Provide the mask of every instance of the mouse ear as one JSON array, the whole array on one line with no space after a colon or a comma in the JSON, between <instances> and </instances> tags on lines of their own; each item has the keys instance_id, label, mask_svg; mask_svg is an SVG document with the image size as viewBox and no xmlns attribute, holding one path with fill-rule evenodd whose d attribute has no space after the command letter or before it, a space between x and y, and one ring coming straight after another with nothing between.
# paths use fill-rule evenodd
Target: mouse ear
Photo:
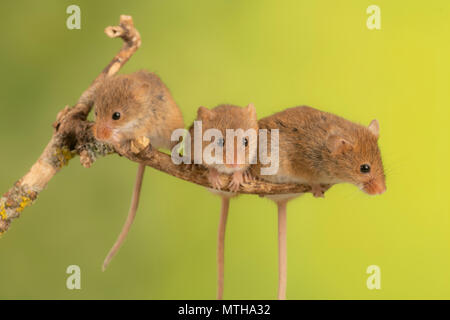
<instances>
[{"instance_id":1,"label":"mouse ear","mask_svg":"<svg viewBox=\"0 0 450 320\"><path fill-rule=\"evenodd\" d=\"M253 103L251 103L247 105L246 109L249 113L251 119L255 119L256 120L257 118L256 113L256 109Z\"/></svg>"},{"instance_id":2,"label":"mouse ear","mask_svg":"<svg viewBox=\"0 0 450 320\"><path fill-rule=\"evenodd\" d=\"M339 136L335 135L332 135L328 137L327 143L327 147L331 153L333 155L337 155L342 154L353 149L353 144L349 141Z\"/></svg>"},{"instance_id":3,"label":"mouse ear","mask_svg":"<svg viewBox=\"0 0 450 320\"><path fill-rule=\"evenodd\" d=\"M212 115L212 114L211 110L208 109L203 106L200 106L197 113L197 118L203 120L210 119Z\"/></svg>"},{"instance_id":4,"label":"mouse ear","mask_svg":"<svg viewBox=\"0 0 450 320\"><path fill-rule=\"evenodd\" d=\"M368 128L376 137L377 139L379 136L379 124L378 120L374 119L375 120L372 120L368 127Z\"/></svg>"},{"instance_id":5,"label":"mouse ear","mask_svg":"<svg viewBox=\"0 0 450 320\"><path fill-rule=\"evenodd\" d=\"M150 86L148 83L144 82L140 83L140 82L136 83L131 83L132 87L132 94L134 98L140 102L143 102L147 100L149 95ZM125 79L128 80L129 82L129 79Z\"/></svg>"}]
</instances>

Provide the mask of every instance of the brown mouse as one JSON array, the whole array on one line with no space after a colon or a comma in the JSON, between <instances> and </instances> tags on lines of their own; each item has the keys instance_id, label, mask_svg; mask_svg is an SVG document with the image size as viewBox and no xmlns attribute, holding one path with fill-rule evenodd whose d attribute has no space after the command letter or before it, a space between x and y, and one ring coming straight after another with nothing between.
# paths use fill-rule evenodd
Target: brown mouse
<instances>
[{"instance_id":1,"label":"brown mouse","mask_svg":"<svg viewBox=\"0 0 450 320\"><path fill-rule=\"evenodd\" d=\"M165 148L169 149L176 145L178 141L171 141L171 135L174 129L184 128L184 124L182 114L171 95L168 89L158 76L153 73L142 70L131 74L113 76L104 80L96 90L95 109L95 123L93 127L94 136L100 141L121 145L143 137L148 138L153 148ZM134 219L138 205L145 165L139 164L132 200L126 222L117 240L108 254L103 264L103 271L105 269L125 239Z\"/></svg>"},{"instance_id":2,"label":"brown mouse","mask_svg":"<svg viewBox=\"0 0 450 320\"><path fill-rule=\"evenodd\" d=\"M322 185L341 183L350 183L355 185L365 192L371 195L381 194L386 190L385 177L380 151L378 146L379 130L378 120L373 120L367 127L351 122L341 117L305 106L287 109L262 119L258 121L259 129L267 129L270 136L270 129L279 129L279 165L278 172L273 175L260 175L262 179L272 182L281 183L295 183L311 185L314 196L323 197ZM286 244L286 207L289 200L301 194L287 194L266 196L275 201L278 207L279 267L279 276L278 299L285 299L286 295L287 257ZM253 169L258 170L263 165L257 164ZM270 146L266 151L270 150Z\"/></svg>"},{"instance_id":3,"label":"brown mouse","mask_svg":"<svg viewBox=\"0 0 450 320\"><path fill-rule=\"evenodd\" d=\"M209 129L217 129L221 134L221 138L216 137L210 139L213 141L205 141L198 139L194 140L194 125L190 127L191 145L191 153L197 161L201 161L204 166L208 168L208 179L213 187L212 191L221 196L221 213L218 231L218 246L217 251L218 273L218 280L217 299L222 299L223 295L224 261L224 250L225 232L230 198L234 197L242 184L252 179L248 170L251 163L255 163L257 154L257 133L258 128L256 112L254 104L250 104L244 108L232 105L220 105L210 110L204 107L198 108L197 121L201 121L203 135ZM195 154L194 147L196 141L202 141L202 148L204 149L210 144L214 143L222 152L222 164L207 164L203 153L199 154ZM231 192L226 192L220 191L222 186L218 176L219 172L231 175L231 181L229 185ZM232 136L227 137L227 129L231 129L235 130L242 129L244 132L250 129L254 134L253 138L245 135L232 137ZM240 149L241 157L237 157Z\"/></svg>"}]
</instances>

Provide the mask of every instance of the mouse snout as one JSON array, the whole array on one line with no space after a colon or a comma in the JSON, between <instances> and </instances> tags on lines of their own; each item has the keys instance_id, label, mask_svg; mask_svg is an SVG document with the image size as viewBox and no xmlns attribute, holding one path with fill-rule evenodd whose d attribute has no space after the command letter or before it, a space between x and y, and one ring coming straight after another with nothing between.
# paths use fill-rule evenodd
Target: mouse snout
<instances>
[{"instance_id":1,"label":"mouse snout","mask_svg":"<svg viewBox=\"0 0 450 320\"><path fill-rule=\"evenodd\" d=\"M105 141L110 139L112 134L112 129L106 126L100 125L95 125L94 128L94 135L98 140L102 140Z\"/></svg>"},{"instance_id":2,"label":"mouse snout","mask_svg":"<svg viewBox=\"0 0 450 320\"><path fill-rule=\"evenodd\" d=\"M241 150L235 146L234 145L234 150L233 154L230 154L225 152L224 157L224 163L225 167L235 169L237 169L245 167L245 163L241 163L239 162L244 162L245 156L245 151Z\"/></svg>"},{"instance_id":3,"label":"mouse snout","mask_svg":"<svg viewBox=\"0 0 450 320\"><path fill-rule=\"evenodd\" d=\"M363 190L370 195L378 195L384 193L386 190L386 185L384 180L372 180L367 183L364 184Z\"/></svg>"}]
</instances>

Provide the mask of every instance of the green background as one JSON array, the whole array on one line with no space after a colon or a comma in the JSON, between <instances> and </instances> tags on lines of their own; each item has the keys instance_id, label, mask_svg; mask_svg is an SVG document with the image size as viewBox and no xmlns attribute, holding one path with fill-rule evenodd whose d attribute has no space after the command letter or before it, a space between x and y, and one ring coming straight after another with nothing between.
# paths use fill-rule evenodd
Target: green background
<instances>
[{"instance_id":1,"label":"green background","mask_svg":"<svg viewBox=\"0 0 450 320\"><path fill-rule=\"evenodd\" d=\"M1 1L0 100L0 190L4 192L27 171L40 154L52 133L51 124L61 108L75 103L82 92L111 59L121 45L121 41L108 39L102 31L107 25L117 25L120 14L131 14L144 43L121 72L131 72L143 67L158 73L170 88L185 117L186 126L192 122L199 105L212 107L220 103L246 104L254 102L259 118L295 105L306 104L364 124L377 117L381 127L380 145L385 163L388 192L372 198L351 185L337 185L328 192L325 199L314 199L309 193L288 205L288 299L351 299L450 298L449 159L450 9L450 1L390 1L386 0L308 1L219 0L189 1ZM128 239L105 273L101 273L101 263L119 233L127 212L137 165L115 155L100 160L90 169L82 168L77 157L53 179L34 205L26 209L0 241L0 299L28 298L89 299L135 298L140 299L214 299L216 288L215 246L220 204L219 199L201 187L150 169L146 172L140 209ZM246 195L232 201L226 241L225 299L271 299L276 297L277 279L276 206L268 200ZM81 266L82 289L70 291L66 287L66 267L72 264ZM82 30L67 30L66 6L77 3L81 8ZM382 30L368 30L366 9L371 3L381 6ZM370 264L381 267L381 290L368 290L366 269Z\"/></svg>"}]
</instances>

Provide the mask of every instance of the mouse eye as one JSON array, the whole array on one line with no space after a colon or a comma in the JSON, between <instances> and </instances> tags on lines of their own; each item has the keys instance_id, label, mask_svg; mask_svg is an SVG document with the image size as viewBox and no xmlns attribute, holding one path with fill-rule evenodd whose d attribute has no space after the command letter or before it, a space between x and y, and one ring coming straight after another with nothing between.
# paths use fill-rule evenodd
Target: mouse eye
<instances>
[{"instance_id":1,"label":"mouse eye","mask_svg":"<svg viewBox=\"0 0 450 320\"><path fill-rule=\"evenodd\" d=\"M217 141L217 145L221 146L222 148L224 146L224 142L225 143L223 138L219 138Z\"/></svg>"},{"instance_id":2,"label":"mouse eye","mask_svg":"<svg viewBox=\"0 0 450 320\"><path fill-rule=\"evenodd\" d=\"M248 140L249 139L245 138L243 140L243 144L246 148L248 145Z\"/></svg>"},{"instance_id":3,"label":"mouse eye","mask_svg":"<svg viewBox=\"0 0 450 320\"><path fill-rule=\"evenodd\" d=\"M360 172L363 173L369 173L371 168L370 165L366 164L362 164L360 167Z\"/></svg>"},{"instance_id":4,"label":"mouse eye","mask_svg":"<svg viewBox=\"0 0 450 320\"><path fill-rule=\"evenodd\" d=\"M114 114L113 112L112 118L113 120L117 120L120 119L121 114L119 112L115 112Z\"/></svg>"}]
</instances>

